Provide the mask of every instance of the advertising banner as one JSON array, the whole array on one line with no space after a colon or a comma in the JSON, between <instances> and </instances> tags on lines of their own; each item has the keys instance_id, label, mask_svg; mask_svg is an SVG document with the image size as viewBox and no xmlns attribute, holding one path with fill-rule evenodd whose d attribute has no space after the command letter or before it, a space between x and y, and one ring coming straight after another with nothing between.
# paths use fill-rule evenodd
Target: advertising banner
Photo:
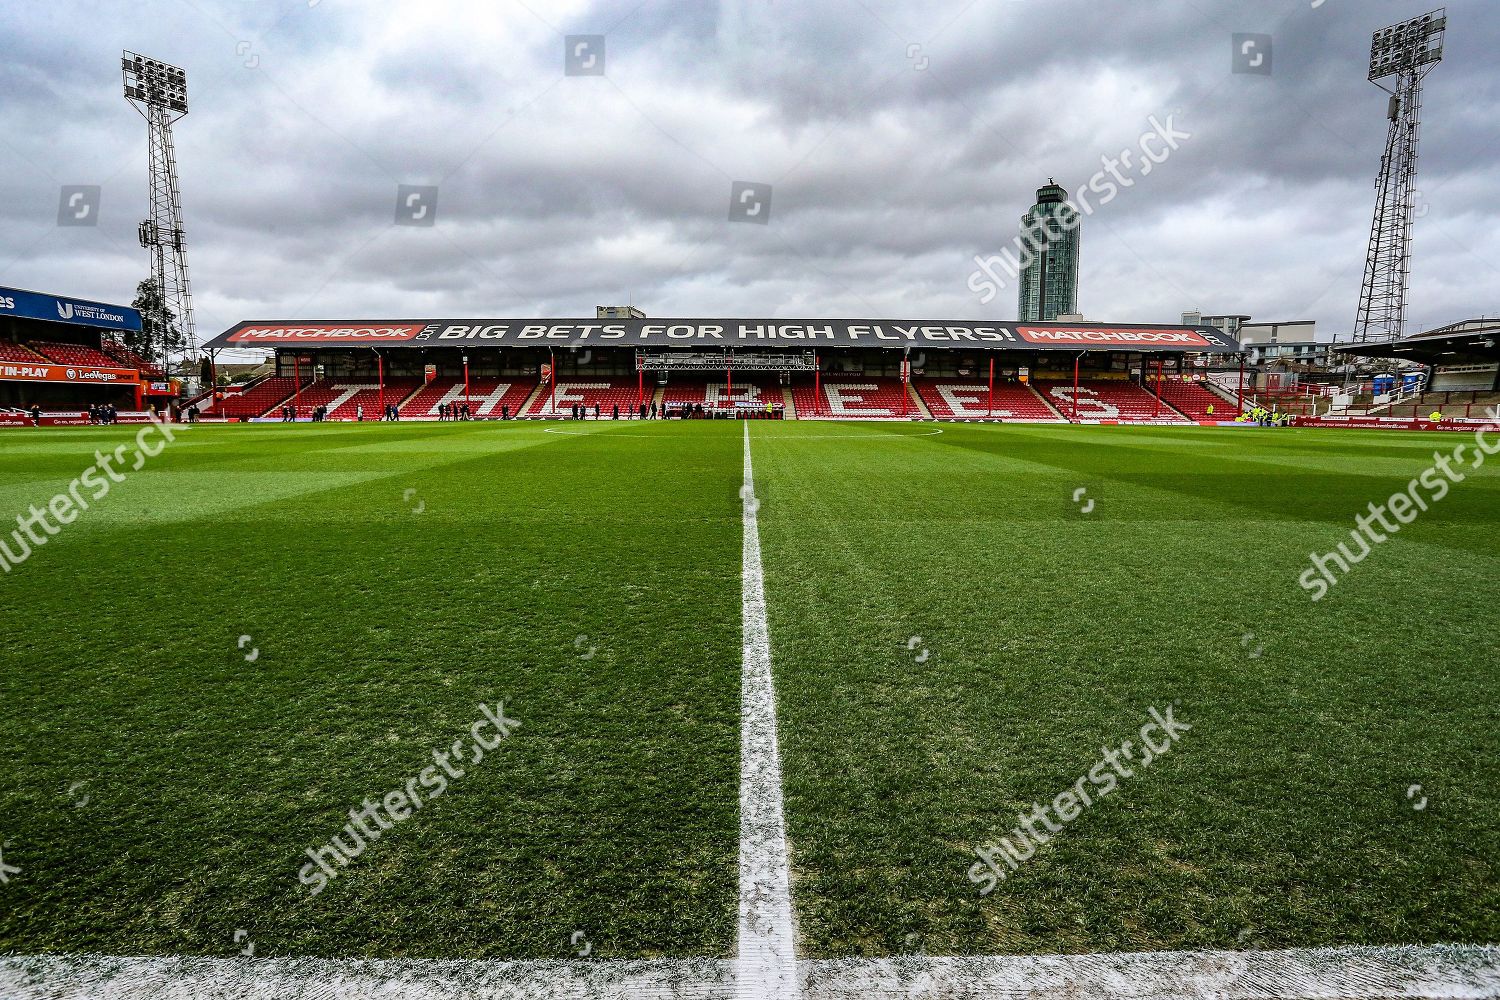
<instances>
[{"instance_id":1,"label":"advertising banner","mask_svg":"<svg viewBox=\"0 0 1500 1000\"><path fill-rule=\"evenodd\" d=\"M77 299L56 296L19 289L0 287L0 316L11 316L122 331L140 330L142 325L139 312L133 308Z\"/></svg>"},{"instance_id":2,"label":"advertising banner","mask_svg":"<svg viewBox=\"0 0 1500 1000\"><path fill-rule=\"evenodd\" d=\"M1236 353L1240 346L1214 327L1026 324L1022 325L964 321L737 319L588 320L444 319L436 320L243 321L210 342L207 348L384 346L429 347L509 346L514 347L678 347L701 350L753 347L809 350L836 346L912 349L1004 349L1127 350Z\"/></svg>"},{"instance_id":3,"label":"advertising banner","mask_svg":"<svg viewBox=\"0 0 1500 1000\"><path fill-rule=\"evenodd\" d=\"M138 381L138 373L132 369L78 365L48 364L21 364L0 362L0 380L13 381L61 383L88 385L133 384Z\"/></svg>"}]
</instances>

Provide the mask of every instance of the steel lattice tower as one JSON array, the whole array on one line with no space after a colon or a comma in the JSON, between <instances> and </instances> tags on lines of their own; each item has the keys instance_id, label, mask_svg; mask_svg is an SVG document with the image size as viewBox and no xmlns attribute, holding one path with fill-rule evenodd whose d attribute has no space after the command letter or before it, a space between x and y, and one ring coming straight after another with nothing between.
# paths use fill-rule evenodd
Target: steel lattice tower
<instances>
[{"instance_id":1,"label":"steel lattice tower","mask_svg":"<svg viewBox=\"0 0 1500 1000\"><path fill-rule=\"evenodd\" d=\"M1381 30L1373 35L1368 79L1390 95L1388 106L1389 131L1376 184L1376 200L1354 333L1355 341L1399 339L1403 334L1411 248L1413 182L1417 173L1422 79L1441 59L1446 20L1445 9L1441 9ZM1380 82L1393 77L1391 86Z\"/></svg>"},{"instance_id":2,"label":"steel lattice tower","mask_svg":"<svg viewBox=\"0 0 1500 1000\"><path fill-rule=\"evenodd\" d=\"M126 50L123 55L124 96L144 117L148 126L150 216L138 226L139 243L151 253L152 278L176 324L179 337L170 337L170 326L159 348L159 358L152 359L170 367L173 353L184 359L196 350L197 345L179 188L171 124L188 113L185 73L182 69Z\"/></svg>"}]
</instances>

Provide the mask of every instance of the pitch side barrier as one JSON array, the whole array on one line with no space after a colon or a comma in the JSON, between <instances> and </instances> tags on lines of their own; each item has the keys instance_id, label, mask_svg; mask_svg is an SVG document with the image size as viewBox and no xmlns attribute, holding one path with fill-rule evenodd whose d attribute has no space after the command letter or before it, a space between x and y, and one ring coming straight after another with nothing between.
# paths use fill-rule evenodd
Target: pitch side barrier
<instances>
[{"instance_id":1,"label":"pitch side barrier","mask_svg":"<svg viewBox=\"0 0 1500 1000\"><path fill-rule=\"evenodd\" d=\"M1295 426L1355 429L1442 431L1472 431L1489 426L1494 426L1494 422L1475 418L1445 417L1440 423L1425 418L1359 417L1324 416L1320 417L1297 416Z\"/></svg>"}]
</instances>

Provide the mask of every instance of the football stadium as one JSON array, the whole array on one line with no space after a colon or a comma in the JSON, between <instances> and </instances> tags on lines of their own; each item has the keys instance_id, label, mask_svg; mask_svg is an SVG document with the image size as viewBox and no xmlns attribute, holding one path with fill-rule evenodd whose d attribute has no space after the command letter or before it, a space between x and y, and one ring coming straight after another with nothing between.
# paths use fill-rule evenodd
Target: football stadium
<instances>
[{"instance_id":1,"label":"football stadium","mask_svg":"<svg viewBox=\"0 0 1500 1000\"><path fill-rule=\"evenodd\" d=\"M1077 313L1077 239L1054 231L1019 275L1018 305L932 320L790 308L659 318L631 305L521 316L439 288L405 318L378 307L349 319L338 295L274 309L239 288L197 293L208 330L194 334L170 124L187 109L183 70L126 51L122 72L151 132L152 216L138 230L153 269L131 305L19 288L0 290L0 602L5 622L0 689L0 998L808 998L1027 998L1031 1000L1500 999L1500 357L1500 322L1482 316L1411 332L1384 243L1372 237L1358 336L1324 341L1196 311L1171 324ZM1430 70L1438 12L1375 32L1376 49L1427 42L1416 62Z\"/></svg>"}]
</instances>

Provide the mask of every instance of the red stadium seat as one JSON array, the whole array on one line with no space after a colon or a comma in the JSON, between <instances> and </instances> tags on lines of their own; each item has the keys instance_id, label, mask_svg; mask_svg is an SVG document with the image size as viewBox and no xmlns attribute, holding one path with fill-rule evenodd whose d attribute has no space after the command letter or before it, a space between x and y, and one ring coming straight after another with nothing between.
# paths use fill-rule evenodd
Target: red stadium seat
<instances>
[{"instance_id":1,"label":"red stadium seat","mask_svg":"<svg viewBox=\"0 0 1500 1000\"><path fill-rule=\"evenodd\" d=\"M530 417L569 417L574 404L584 404L592 417L595 405L599 407L601 417L610 417L615 404L620 407L622 417L630 411L638 409L640 399L638 382L635 377L613 379L605 377L596 379L571 379L559 381L555 387L555 392L549 387L539 394L524 415ZM645 400L650 403L652 391L649 385L645 391Z\"/></svg>"},{"instance_id":2,"label":"red stadium seat","mask_svg":"<svg viewBox=\"0 0 1500 1000\"><path fill-rule=\"evenodd\" d=\"M1080 422L1116 421L1127 422L1186 422L1184 418L1132 381L1099 379L1080 381L1076 399L1076 419ZM1070 381L1057 381L1040 384L1060 413L1071 420L1074 416L1074 384Z\"/></svg>"},{"instance_id":3,"label":"red stadium seat","mask_svg":"<svg viewBox=\"0 0 1500 1000\"><path fill-rule=\"evenodd\" d=\"M1200 421L1233 420L1239 413L1238 406L1213 390L1196 381L1164 379L1160 383L1160 396L1179 411L1191 419ZM1147 384L1152 391L1157 389L1156 379L1148 379ZM1213 412L1207 412L1211 405Z\"/></svg>"},{"instance_id":4,"label":"red stadium seat","mask_svg":"<svg viewBox=\"0 0 1500 1000\"><path fill-rule=\"evenodd\" d=\"M147 376L153 378L162 378L166 375L160 368L132 349L122 343L105 339L101 346L101 350L113 358L117 364L123 367L135 369Z\"/></svg>"},{"instance_id":5,"label":"red stadium seat","mask_svg":"<svg viewBox=\"0 0 1500 1000\"><path fill-rule=\"evenodd\" d=\"M1041 396L1025 383L1009 380L995 381L992 412L988 383L985 379L935 378L917 378L914 383L933 416L939 419L992 419L1018 421L1059 422L1063 419L1052 410Z\"/></svg>"},{"instance_id":6,"label":"red stadium seat","mask_svg":"<svg viewBox=\"0 0 1500 1000\"><path fill-rule=\"evenodd\" d=\"M844 419L913 419L921 416L920 411L906 394L902 381L897 377L824 375L818 388L813 380L802 375L792 388L797 418L822 417Z\"/></svg>"},{"instance_id":7,"label":"red stadium seat","mask_svg":"<svg viewBox=\"0 0 1500 1000\"><path fill-rule=\"evenodd\" d=\"M365 420L378 420L381 416L380 406L382 401L386 404L399 404L420 387L421 381L416 378L387 378L382 388L376 378L350 376L321 379L304 389L299 395L297 402L299 417L310 415L311 411L320 406L328 406L327 420L354 420L358 409L362 405Z\"/></svg>"},{"instance_id":8,"label":"red stadium seat","mask_svg":"<svg viewBox=\"0 0 1500 1000\"><path fill-rule=\"evenodd\" d=\"M225 395L219 402L200 408L200 416L210 417L243 418L262 416L274 407L280 405L293 395L297 381L291 377L269 377L253 385L243 392Z\"/></svg>"},{"instance_id":9,"label":"red stadium seat","mask_svg":"<svg viewBox=\"0 0 1500 1000\"><path fill-rule=\"evenodd\" d=\"M120 362L95 348L80 344L62 343L32 342L31 348L54 362L70 365L113 367L121 367Z\"/></svg>"},{"instance_id":10,"label":"red stadium seat","mask_svg":"<svg viewBox=\"0 0 1500 1000\"><path fill-rule=\"evenodd\" d=\"M767 402L778 408L784 407L784 394L777 377L766 373L746 374L743 379L736 375L731 385L725 375L717 374L710 376L673 373L663 392L663 404L669 407L679 407L683 405L700 405L708 412L716 411L764 413Z\"/></svg>"},{"instance_id":11,"label":"red stadium seat","mask_svg":"<svg viewBox=\"0 0 1500 1000\"><path fill-rule=\"evenodd\" d=\"M19 344L4 340L0 340L0 361L28 364L40 361L45 362L47 359L35 352Z\"/></svg>"},{"instance_id":12,"label":"red stadium seat","mask_svg":"<svg viewBox=\"0 0 1500 1000\"><path fill-rule=\"evenodd\" d=\"M471 416L478 418L499 418L506 407L512 417L519 416L520 409L533 391L537 380L529 377L471 378L468 387L467 398L471 407ZM404 418L419 419L438 418L438 406L445 404L463 404L465 400L465 384L462 378L445 377L432 380L400 407L399 413Z\"/></svg>"}]
</instances>

